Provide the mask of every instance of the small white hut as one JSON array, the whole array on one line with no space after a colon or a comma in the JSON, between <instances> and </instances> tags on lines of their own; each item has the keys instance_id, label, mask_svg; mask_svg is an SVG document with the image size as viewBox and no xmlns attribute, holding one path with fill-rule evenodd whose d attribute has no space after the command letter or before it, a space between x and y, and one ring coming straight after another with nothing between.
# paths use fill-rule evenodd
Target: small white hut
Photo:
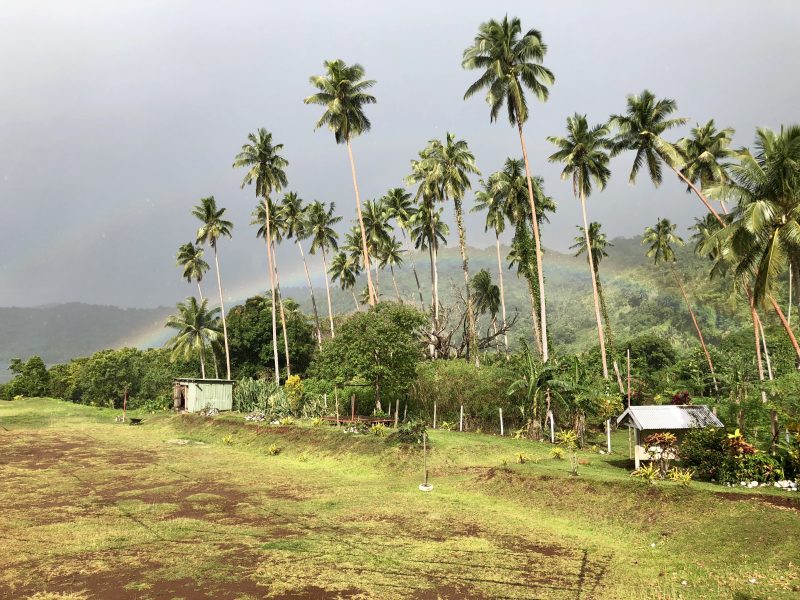
<instances>
[{"instance_id":1,"label":"small white hut","mask_svg":"<svg viewBox=\"0 0 800 600\"><path fill-rule=\"evenodd\" d=\"M641 460L652 460L651 454L644 445L644 440L648 435L658 432L669 432L677 436L679 445L684 433L691 428L712 426L719 428L725 426L706 405L655 405L653 406L632 406L626 409L617 419L617 426L627 426L634 430L634 441L635 447L634 454L635 468L639 469Z\"/></svg>"},{"instance_id":2,"label":"small white hut","mask_svg":"<svg viewBox=\"0 0 800 600\"><path fill-rule=\"evenodd\" d=\"M196 412L211 408L215 408L222 412L232 410L232 393L234 381L221 379L204 379L184 378L174 380L173 395L173 404L175 409L179 411Z\"/></svg>"}]
</instances>

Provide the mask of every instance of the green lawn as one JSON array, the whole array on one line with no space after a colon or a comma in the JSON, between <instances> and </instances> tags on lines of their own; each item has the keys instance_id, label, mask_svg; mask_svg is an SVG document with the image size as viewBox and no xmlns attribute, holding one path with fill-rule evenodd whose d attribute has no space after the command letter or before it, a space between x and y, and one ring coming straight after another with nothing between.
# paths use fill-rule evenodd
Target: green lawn
<instances>
[{"instance_id":1,"label":"green lawn","mask_svg":"<svg viewBox=\"0 0 800 600\"><path fill-rule=\"evenodd\" d=\"M800 592L800 500L774 491L752 493L694 482L688 489L668 482L649 487L627 476L627 433L615 433L613 456L582 451L579 477L569 476L569 461L549 458L550 445L486 435L431 431L431 493L421 493L422 455L419 448L404 448L372 435L350 435L330 427L253 425L234 415L211 419L145 414L139 427L113 423L117 411L93 409L43 398L0 403L0 598L72 599L277 598L585 598L796 598ZM518 465L517 454L526 453L532 460ZM281 452L271 457L266 450L274 444Z\"/></svg>"}]
</instances>

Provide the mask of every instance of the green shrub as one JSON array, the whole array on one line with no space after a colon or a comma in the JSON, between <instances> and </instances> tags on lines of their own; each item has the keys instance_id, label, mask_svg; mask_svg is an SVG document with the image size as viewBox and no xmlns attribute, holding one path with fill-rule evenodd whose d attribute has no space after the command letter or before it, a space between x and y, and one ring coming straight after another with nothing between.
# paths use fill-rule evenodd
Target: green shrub
<instances>
[{"instance_id":1,"label":"green shrub","mask_svg":"<svg viewBox=\"0 0 800 600\"><path fill-rule=\"evenodd\" d=\"M281 453L281 448L276 444L272 443L266 450L267 455L271 456L275 456Z\"/></svg>"},{"instance_id":2,"label":"green shrub","mask_svg":"<svg viewBox=\"0 0 800 600\"><path fill-rule=\"evenodd\" d=\"M550 454L551 458L558 460L563 460L564 455L564 451L563 448L559 447L554 447L550 450Z\"/></svg>"},{"instance_id":3,"label":"green shrub","mask_svg":"<svg viewBox=\"0 0 800 600\"><path fill-rule=\"evenodd\" d=\"M386 437L389 432L389 428L385 424L381 423L377 423L371 426L370 431L373 435L380 437Z\"/></svg>"},{"instance_id":4,"label":"green shrub","mask_svg":"<svg viewBox=\"0 0 800 600\"><path fill-rule=\"evenodd\" d=\"M425 422L421 420L413 420L400 425L393 435L394 438L399 442L405 444L415 444L422 443L427 427Z\"/></svg>"},{"instance_id":5,"label":"green shrub","mask_svg":"<svg viewBox=\"0 0 800 600\"><path fill-rule=\"evenodd\" d=\"M755 453L729 457L722 470L720 480L726 483L737 484L741 482L747 482L756 481L760 483L768 483L784 479L783 471L778 461L766 453L759 452Z\"/></svg>"},{"instance_id":6,"label":"green shrub","mask_svg":"<svg viewBox=\"0 0 800 600\"><path fill-rule=\"evenodd\" d=\"M659 471L657 467L651 463L642 466L638 469L632 472L631 476L638 478L651 485L659 478Z\"/></svg>"},{"instance_id":7,"label":"green shrub","mask_svg":"<svg viewBox=\"0 0 800 600\"><path fill-rule=\"evenodd\" d=\"M694 473L692 469L682 469L677 467L673 467L667 474L667 478L672 481L679 483L684 486L688 487L693 477Z\"/></svg>"},{"instance_id":8,"label":"green shrub","mask_svg":"<svg viewBox=\"0 0 800 600\"><path fill-rule=\"evenodd\" d=\"M694 428L687 431L682 440L679 450L680 463L687 468L691 468L699 479L719 479L721 471L728 455L726 444L726 435L724 430L714 427L707 427L703 428Z\"/></svg>"},{"instance_id":9,"label":"green shrub","mask_svg":"<svg viewBox=\"0 0 800 600\"><path fill-rule=\"evenodd\" d=\"M471 429L480 428L484 431L499 431L499 420L498 409L502 407L506 429L511 430L520 425L519 411L516 405L516 398L508 396L507 389L516 376L505 361L499 364L483 364L480 369L475 369L473 364L462 359L426 361L417 365L416 378L409 393L409 411L417 417L432 421L434 401L436 403L438 420L459 423L460 407L464 406L464 417Z\"/></svg>"}]
</instances>

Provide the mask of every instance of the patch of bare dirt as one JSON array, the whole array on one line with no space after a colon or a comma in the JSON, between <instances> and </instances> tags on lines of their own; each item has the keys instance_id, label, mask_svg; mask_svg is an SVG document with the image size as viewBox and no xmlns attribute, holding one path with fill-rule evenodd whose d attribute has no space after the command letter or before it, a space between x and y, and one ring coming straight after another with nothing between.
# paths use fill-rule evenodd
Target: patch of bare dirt
<instances>
[{"instance_id":1,"label":"patch of bare dirt","mask_svg":"<svg viewBox=\"0 0 800 600\"><path fill-rule=\"evenodd\" d=\"M729 501L752 501L768 505L775 508L786 510L792 510L800 512L800 499L780 496L754 494L750 494L731 492L715 492L716 496Z\"/></svg>"},{"instance_id":2,"label":"patch of bare dirt","mask_svg":"<svg viewBox=\"0 0 800 600\"><path fill-rule=\"evenodd\" d=\"M341 591L329 591L319 587L314 586L310 586L301 590L278 596L270 596L270 600L331 600L351 598L357 596L361 593L360 590L352 589Z\"/></svg>"}]
</instances>

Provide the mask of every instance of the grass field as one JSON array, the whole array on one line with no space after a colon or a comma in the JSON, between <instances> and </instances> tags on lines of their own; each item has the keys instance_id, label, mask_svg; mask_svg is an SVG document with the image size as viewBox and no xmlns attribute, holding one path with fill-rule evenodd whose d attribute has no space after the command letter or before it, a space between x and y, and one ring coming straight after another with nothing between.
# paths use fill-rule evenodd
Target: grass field
<instances>
[{"instance_id":1,"label":"grass field","mask_svg":"<svg viewBox=\"0 0 800 600\"><path fill-rule=\"evenodd\" d=\"M113 423L116 412L43 399L0 403L0 598L70 599L321 598L431 599L494 598L591 599L626 598L796 598L800 596L800 499L775 491L747 492L694 482L688 489L669 482L648 487L628 477L626 433L615 434L616 455L583 452L579 477L569 476L569 461L549 458L550 445L486 435L431 431L431 494L417 490L422 478L421 450L394 445L376 436L347 434L330 427L252 425L234 416L215 418L147 414L139 427ZM515 462L520 451L533 458L524 464Z\"/></svg>"}]
</instances>

